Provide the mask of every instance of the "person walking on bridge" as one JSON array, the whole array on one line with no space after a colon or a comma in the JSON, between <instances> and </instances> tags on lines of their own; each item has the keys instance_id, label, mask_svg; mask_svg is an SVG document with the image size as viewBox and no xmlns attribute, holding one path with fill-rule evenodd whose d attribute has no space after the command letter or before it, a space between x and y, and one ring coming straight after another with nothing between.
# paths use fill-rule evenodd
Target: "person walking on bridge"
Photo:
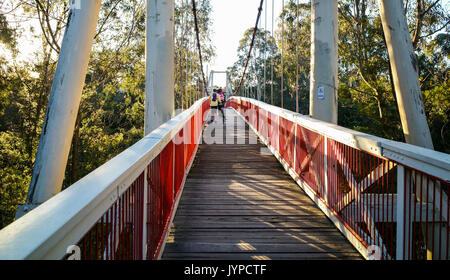
<instances>
[{"instance_id":1,"label":"person walking on bridge","mask_svg":"<svg viewBox=\"0 0 450 280\"><path fill-rule=\"evenodd\" d=\"M219 94L217 93L217 89L214 89L212 93L213 94L210 94L209 98L211 102L210 101L211 116L211 120L207 123L211 123L214 122L215 117L217 113L217 110L221 101Z\"/></svg>"},{"instance_id":2,"label":"person walking on bridge","mask_svg":"<svg viewBox=\"0 0 450 280\"><path fill-rule=\"evenodd\" d=\"M223 122L225 123L225 117L223 109L225 105L225 96L221 88L220 89L219 87L218 92L220 98L220 102L218 106L219 109L222 114L223 118Z\"/></svg>"}]
</instances>

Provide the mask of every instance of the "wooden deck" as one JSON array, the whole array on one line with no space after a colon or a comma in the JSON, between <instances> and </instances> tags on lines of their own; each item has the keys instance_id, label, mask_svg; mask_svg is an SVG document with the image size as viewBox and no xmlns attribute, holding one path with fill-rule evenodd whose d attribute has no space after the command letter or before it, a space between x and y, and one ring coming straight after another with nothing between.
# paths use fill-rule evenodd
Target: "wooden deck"
<instances>
[{"instance_id":1,"label":"wooden deck","mask_svg":"<svg viewBox=\"0 0 450 280\"><path fill-rule=\"evenodd\" d=\"M254 144L249 144L249 138L257 138L246 124L241 121L235 127L232 134L236 139L245 140L247 144L201 144L187 181L166 244L162 259L202 259L236 260L325 259L363 259L360 255L283 169L275 157L267 152L265 146L258 141ZM233 110L227 109L225 127L231 127L239 118ZM210 124L208 129L214 128L221 129L221 118ZM211 133L205 132L205 138Z\"/></svg>"}]
</instances>

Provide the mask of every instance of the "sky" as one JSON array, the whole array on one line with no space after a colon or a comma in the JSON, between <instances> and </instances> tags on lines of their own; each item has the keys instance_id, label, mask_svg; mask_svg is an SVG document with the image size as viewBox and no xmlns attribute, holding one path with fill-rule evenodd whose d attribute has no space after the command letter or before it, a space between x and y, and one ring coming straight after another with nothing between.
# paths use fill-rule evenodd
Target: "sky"
<instances>
[{"instance_id":1,"label":"sky","mask_svg":"<svg viewBox=\"0 0 450 280\"><path fill-rule=\"evenodd\" d=\"M245 30L255 26L260 0L211 0L213 25L212 28L212 41L216 48L216 58L212 63L206 66L209 70L224 71L234 63L237 59L237 50L239 42L242 38ZM266 0L263 5L263 9L260 20L261 24L260 27L264 28L266 20L265 16L267 12L267 29L271 31L272 13L272 0ZM274 0L274 30L277 25L276 19L280 12L282 3L280 0ZM225 74L216 74L214 77L214 85L225 87ZM267 3L267 10L264 9Z\"/></svg>"}]
</instances>

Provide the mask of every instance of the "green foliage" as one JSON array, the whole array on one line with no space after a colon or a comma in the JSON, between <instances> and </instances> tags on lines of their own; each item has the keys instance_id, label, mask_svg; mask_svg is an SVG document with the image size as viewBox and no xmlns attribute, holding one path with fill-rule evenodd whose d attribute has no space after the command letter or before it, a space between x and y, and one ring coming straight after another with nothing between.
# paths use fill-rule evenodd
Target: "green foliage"
<instances>
[{"instance_id":1,"label":"green foliage","mask_svg":"<svg viewBox=\"0 0 450 280\"><path fill-rule=\"evenodd\" d=\"M266 94L265 102L270 103L273 95L273 104L281 106L281 59L283 59L283 83L284 89L283 102L284 108L295 111L296 86L298 87L299 99L299 113L308 114L309 92L309 68L310 52L309 48L310 38L310 9L309 4L302 4L296 5L295 1L289 1L280 15L280 21L284 20L285 27L283 36L281 33L281 22L279 26L279 31L272 35L269 31L259 29L256 34L254 48L244 80L244 88L251 92L251 96L256 97L257 85L264 85ZM248 52L254 28L250 28L245 32L238 48L238 59L231 69L231 78L234 88L238 84L242 74L244 65ZM265 86L264 84L264 68L266 73ZM282 38L285 41L281 43Z\"/></svg>"},{"instance_id":2,"label":"green foliage","mask_svg":"<svg viewBox=\"0 0 450 280\"><path fill-rule=\"evenodd\" d=\"M377 2L372 0L343 0L338 2L339 14L339 47L338 124L359 131L398 141L405 141L399 115L386 44ZM434 145L436 150L449 153L450 149L448 142L449 137L450 93L448 86L449 64L449 38L448 27L450 16L440 1L422 0L407 1L405 9L410 27L411 37L418 56L419 79L426 113ZM269 70L273 62L275 73L273 80L274 98L273 104L281 107L281 77L283 72L284 94L283 107L292 111L296 110L296 84L299 91L299 113L309 114L309 88L311 24L309 3L296 5L296 0L289 0L286 4L278 19L280 23L274 35L268 34L269 42L274 42L275 49L268 53ZM241 44L238 51L240 55L233 67L234 86L242 73L243 55L247 53L247 44ZM253 84L260 80L247 73L244 84L254 92ZM252 63L262 68L263 63L256 52L252 58ZM242 42L248 42L250 29L244 35ZM267 79L269 93L272 88L271 77ZM258 71L255 67L248 71ZM264 101L271 103L270 99Z\"/></svg>"},{"instance_id":3,"label":"green foliage","mask_svg":"<svg viewBox=\"0 0 450 280\"><path fill-rule=\"evenodd\" d=\"M279 87L279 82L276 78L272 80L269 78L275 70L271 68L271 59L279 60L279 55L276 44L275 38L272 37L268 31L258 30L255 35L254 45L252 51L252 56L248 64L241 89L242 95L245 95L244 92L250 92L255 95L258 90L261 91L259 85L263 85L264 71L266 75L266 82L265 86L266 96L266 101L269 101L273 87ZM237 88L240 83L245 64L246 63L254 31L254 28L250 28L245 31L243 38L240 40L237 52L238 56L238 60L230 68L230 79L234 88Z\"/></svg>"},{"instance_id":4,"label":"green foliage","mask_svg":"<svg viewBox=\"0 0 450 280\"><path fill-rule=\"evenodd\" d=\"M185 2L183 0L182 3L176 3L175 10L175 103L175 109L185 109L189 107L198 99L202 96L203 82L197 46L196 36L194 28L194 20L190 1ZM210 1L197 1L197 18L202 51L203 66L214 57L215 51L211 41L211 28L212 24L211 11L212 9ZM206 78L207 73L204 73Z\"/></svg>"},{"instance_id":5,"label":"green foliage","mask_svg":"<svg viewBox=\"0 0 450 280\"><path fill-rule=\"evenodd\" d=\"M25 202L26 193L29 182L31 179L31 172L29 163L26 157L25 144L22 138L17 133L0 131L0 215L0 227L3 227L12 222L15 215L17 204Z\"/></svg>"},{"instance_id":6,"label":"green foliage","mask_svg":"<svg viewBox=\"0 0 450 280\"><path fill-rule=\"evenodd\" d=\"M450 83L448 79L442 85L438 85L429 90L424 90L424 104L431 133L435 149L446 153L450 153L450 145L449 141L450 137L449 121L450 111Z\"/></svg>"},{"instance_id":7,"label":"green foliage","mask_svg":"<svg viewBox=\"0 0 450 280\"><path fill-rule=\"evenodd\" d=\"M11 27L6 19L6 15L0 14L0 43L2 43L8 47L8 48L13 49L16 47L17 41L16 43L16 38L17 34L15 29Z\"/></svg>"},{"instance_id":8,"label":"green foliage","mask_svg":"<svg viewBox=\"0 0 450 280\"><path fill-rule=\"evenodd\" d=\"M142 138L144 130L145 68L145 0L103 0L102 5L80 105L63 184L63 190ZM19 13L16 18L31 17L44 19L33 35L41 39L42 45L36 47L35 60L26 62L7 61L0 53L0 229L13 221L18 203L25 203L39 141L39 137L58 57L60 40L63 34L68 15L67 1L11 0ZM194 36L191 6L185 4L176 6L175 16L176 38L176 96L177 108L181 108L180 99L184 88L185 105L199 97L200 76L195 71L199 65L197 49L193 47ZM210 1L201 1L198 7L204 61L210 60L215 53L210 40L211 20L209 16L211 9ZM0 14L0 41L9 43L16 30L12 29L4 16ZM53 23L49 26L44 22L47 15ZM186 74L180 75L183 69L189 76L186 81ZM181 21L183 13L185 19Z\"/></svg>"},{"instance_id":9,"label":"green foliage","mask_svg":"<svg viewBox=\"0 0 450 280\"><path fill-rule=\"evenodd\" d=\"M63 187L69 186L142 138L143 130L145 87L145 66L142 60L142 45L121 48L121 53L108 49L93 53L79 110L79 117L80 121L72 142L72 150L69 156L69 161L66 171L66 175ZM77 153L75 162L73 159L74 153Z\"/></svg>"}]
</instances>

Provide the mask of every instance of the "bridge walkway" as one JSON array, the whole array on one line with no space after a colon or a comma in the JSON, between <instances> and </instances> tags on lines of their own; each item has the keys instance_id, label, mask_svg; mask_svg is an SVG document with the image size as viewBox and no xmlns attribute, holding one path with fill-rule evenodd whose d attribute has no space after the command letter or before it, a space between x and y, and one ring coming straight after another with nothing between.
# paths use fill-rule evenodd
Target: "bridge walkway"
<instances>
[{"instance_id":1,"label":"bridge walkway","mask_svg":"<svg viewBox=\"0 0 450 280\"><path fill-rule=\"evenodd\" d=\"M233 109L225 109L226 121L222 125L222 118L217 119L204 130L204 139L216 135L210 131L228 131L228 137L233 136L234 142L246 144L227 144L223 132L223 144L201 144L191 170L187 178L181 199L168 236L162 258L167 260L176 259L264 260L309 259L363 259L360 255L332 223L315 205L285 171L277 160L258 139L254 133Z\"/></svg>"}]
</instances>

